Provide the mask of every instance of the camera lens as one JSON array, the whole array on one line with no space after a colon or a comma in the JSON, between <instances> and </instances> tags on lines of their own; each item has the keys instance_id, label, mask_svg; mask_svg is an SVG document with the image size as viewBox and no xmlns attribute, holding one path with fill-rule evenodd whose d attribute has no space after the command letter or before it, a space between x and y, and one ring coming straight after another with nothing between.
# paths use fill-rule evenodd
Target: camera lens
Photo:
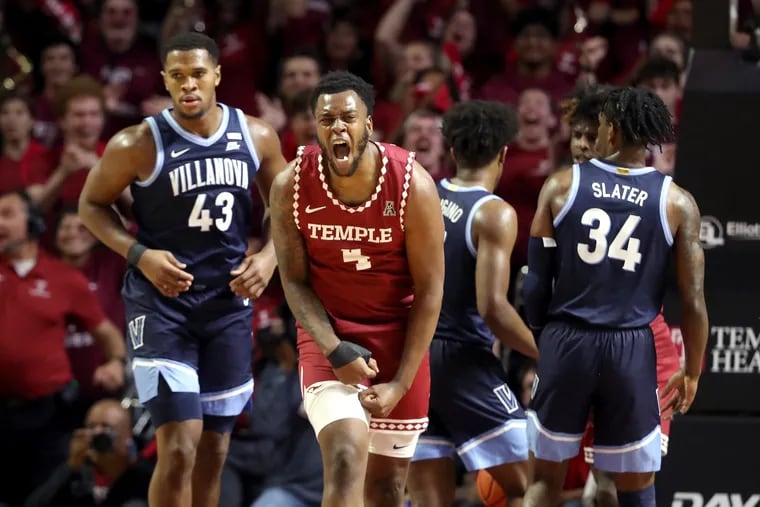
<instances>
[{"instance_id":1,"label":"camera lens","mask_svg":"<svg viewBox=\"0 0 760 507\"><path fill-rule=\"evenodd\" d=\"M91 440L91 448L96 451L101 453L110 452L113 448L114 440L112 435L107 432L100 432L95 434L94 434Z\"/></svg>"}]
</instances>

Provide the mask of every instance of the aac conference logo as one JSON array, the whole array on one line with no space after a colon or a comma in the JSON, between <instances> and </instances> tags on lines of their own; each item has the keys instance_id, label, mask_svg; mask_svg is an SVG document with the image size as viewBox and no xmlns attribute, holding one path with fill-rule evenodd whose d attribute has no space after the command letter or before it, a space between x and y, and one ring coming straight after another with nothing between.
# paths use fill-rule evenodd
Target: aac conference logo
<instances>
[{"instance_id":1,"label":"aac conference logo","mask_svg":"<svg viewBox=\"0 0 760 507\"><path fill-rule=\"evenodd\" d=\"M704 250L710 249L724 245L725 243L723 226L719 220L712 216L702 216L700 230L699 238Z\"/></svg>"}]
</instances>

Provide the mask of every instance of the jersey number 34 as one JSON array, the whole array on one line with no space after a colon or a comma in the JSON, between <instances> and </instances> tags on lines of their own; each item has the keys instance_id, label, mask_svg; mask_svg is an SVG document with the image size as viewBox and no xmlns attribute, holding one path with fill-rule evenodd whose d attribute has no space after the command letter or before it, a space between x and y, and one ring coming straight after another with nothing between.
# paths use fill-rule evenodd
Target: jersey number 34
<instances>
[{"instance_id":1,"label":"jersey number 34","mask_svg":"<svg viewBox=\"0 0 760 507\"><path fill-rule=\"evenodd\" d=\"M623 225L608 245L608 237L611 227L611 220L609 216L604 210L597 208L590 208L584 212L581 218L581 224L591 227L589 231L589 238L594 244L584 243L578 243L577 250L580 259L589 264L598 264L607 258L623 261L622 269L633 273L641 262L642 258L640 251L640 240L632 236L641 219L638 215L629 215Z\"/></svg>"}]
</instances>

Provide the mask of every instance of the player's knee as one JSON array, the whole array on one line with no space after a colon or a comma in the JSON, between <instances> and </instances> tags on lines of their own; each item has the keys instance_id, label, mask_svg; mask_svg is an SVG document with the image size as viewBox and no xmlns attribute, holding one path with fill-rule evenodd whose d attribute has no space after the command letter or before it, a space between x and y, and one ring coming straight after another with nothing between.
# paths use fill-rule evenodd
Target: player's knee
<instances>
[{"instance_id":1,"label":"player's knee","mask_svg":"<svg viewBox=\"0 0 760 507\"><path fill-rule=\"evenodd\" d=\"M170 423L159 428L158 449L158 459L166 475L166 479L170 481L183 481L189 478L194 465L200 437L200 421L186 421L182 423Z\"/></svg>"},{"instance_id":2,"label":"player's knee","mask_svg":"<svg viewBox=\"0 0 760 507\"><path fill-rule=\"evenodd\" d=\"M159 449L159 453L158 457L159 463L163 462L165 465L163 469L165 473L164 478L170 485L180 485L190 480L195 462L196 454L196 447L188 443L177 440L166 445Z\"/></svg>"},{"instance_id":3,"label":"player's knee","mask_svg":"<svg viewBox=\"0 0 760 507\"><path fill-rule=\"evenodd\" d=\"M223 434L206 431L202 436L196 452L197 459L207 467L215 468L221 470L224 464L228 452L229 444L229 434Z\"/></svg>"},{"instance_id":4,"label":"player's knee","mask_svg":"<svg viewBox=\"0 0 760 507\"><path fill-rule=\"evenodd\" d=\"M328 461L331 472L331 479L337 482L342 482L351 479L353 475L359 476L360 474L355 470L354 463L361 460L361 452L358 446L353 443L348 441L333 444L328 453Z\"/></svg>"}]
</instances>

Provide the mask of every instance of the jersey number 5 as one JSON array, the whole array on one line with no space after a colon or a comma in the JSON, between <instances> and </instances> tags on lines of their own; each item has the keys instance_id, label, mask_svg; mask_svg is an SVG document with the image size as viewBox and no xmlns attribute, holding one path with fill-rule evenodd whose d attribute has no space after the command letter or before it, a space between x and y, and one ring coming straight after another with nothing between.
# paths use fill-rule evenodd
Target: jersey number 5
<instances>
[{"instance_id":1,"label":"jersey number 5","mask_svg":"<svg viewBox=\"0 0 760 507\"><path fill-rule=\"evenodd\" d=\"M222 217L215 219L211 218L210 210L203 207L207 197L206 193L199 194L196 198L193 208L188 219L188 227L196 227L205 232L209 231L213 224L219 231L227 231L231 224L233 207L235 200L233 195L229 192L221 192L216 196L215 203L216 207L221 207Z\"/></svg>"},{"instance_id":2,"label":"jersey number 5","mask_svg":"<svg viewBox=\"0 0 760 507\"><path fill-rule=\"evenodd\" d=\"M368 269L372 266L370 261L370 257L362 254L360 249L342 249L343 261L347 263L356 263L356 270L359 271Z\"/></svg>"},{"instance_id":3,"label":"jersey number 5","mask_svg":"<svg viewBox=\"0 0 760 507\"><path fill-rule=\"evenodd\" d=\"M589 239L594 240L593 247L586 243L578 243L577 250L579 257L588 264L597 264L603 261L605 257L623 261L623 269L634 273L637 265L641 263L642 257L640 250L640 240L631 236L641 219L638 215L629 215L625 222L609 245L607 241L611 226L611 220L609 216L604 210L597 208L590 208L584 212L580 220L583 225L590 226Z\"/></svg>"}]
</instances>

